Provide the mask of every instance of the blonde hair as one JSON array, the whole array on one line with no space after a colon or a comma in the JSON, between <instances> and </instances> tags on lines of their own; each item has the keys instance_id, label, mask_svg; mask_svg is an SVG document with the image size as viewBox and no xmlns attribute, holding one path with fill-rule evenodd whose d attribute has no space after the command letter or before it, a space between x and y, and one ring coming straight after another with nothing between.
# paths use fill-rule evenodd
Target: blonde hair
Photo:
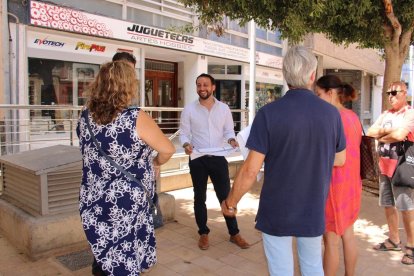
<instances>
[{"instance_id":1,"label":"blonde hair","mask_svg":"<svg viewBox=\"0 0 414 276\"><path fill-rule=\"evenodd\" d=\"M134 68L126 61L121 60L103 64L98 74L88 90L89 98L87 105L95 122L99 124L107 124L113 121L118 114L120 112L131 104L132 100L137 97L138 82Z\"/></svg>"}]
</instances>

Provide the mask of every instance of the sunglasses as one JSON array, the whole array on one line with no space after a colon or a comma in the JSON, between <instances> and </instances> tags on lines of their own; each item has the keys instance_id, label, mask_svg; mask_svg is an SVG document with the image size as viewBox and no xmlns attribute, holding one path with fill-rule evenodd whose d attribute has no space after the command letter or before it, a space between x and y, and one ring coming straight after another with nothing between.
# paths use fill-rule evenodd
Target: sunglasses
<instances>
[{"instance_id":1,"label":"sunglasses","mask_svg":"<svg viewBox=\"0 0 414 276\"><path fill-rule=\"evenodd\" d=\"M388 96L393 95L391 96L396 96L398 92L405 92L402 90L390 90L392 91L387 91L386 93Z\"/></svg>"}]
</instances>

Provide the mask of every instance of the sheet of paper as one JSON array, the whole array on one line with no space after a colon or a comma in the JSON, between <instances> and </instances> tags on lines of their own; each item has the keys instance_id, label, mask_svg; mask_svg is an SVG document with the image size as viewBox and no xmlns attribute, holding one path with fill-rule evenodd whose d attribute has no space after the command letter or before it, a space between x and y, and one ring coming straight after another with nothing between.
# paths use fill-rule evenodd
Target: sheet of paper
<instances>
[{"instance_id":1,"label":"sheet of paper","mask_svg":"<svg viewBox=\"0 0 414 276\"><path fill-rule=\"evenodd\" d=\"M193 152L190 156L190 157L192 160L202 156L205 155L225 156L227 156L230 154L239 150L239 148L234 148L230 146L228 147L224 147L206 148L198 149L194 148L193 151Z\"/></svg>"}]
</instances>

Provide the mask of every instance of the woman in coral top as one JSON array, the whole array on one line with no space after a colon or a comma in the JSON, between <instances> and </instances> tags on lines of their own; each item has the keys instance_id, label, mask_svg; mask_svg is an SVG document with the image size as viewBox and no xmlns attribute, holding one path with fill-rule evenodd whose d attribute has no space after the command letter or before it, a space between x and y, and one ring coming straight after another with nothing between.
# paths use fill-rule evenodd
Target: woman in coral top
<instances>
[{"instance_id":1,"label":"woman in coral top","mask_svg":"<svg viewBox=\"0 0 414 276\"><path fill-rule=\"evenodd\" d=\"M343 167L337 167L333 168L331 183L326 205L326 227L324 237L324 271L326 276L336 275L339 264L339 247L341 239L343 244L345 268L345 275L354 275L357 258L357 246L353 230L353 225L359 214L361 199L360 158L360 148L362 128L358 116L351 110L344 107L344 103L356 100L357 94L353 87L347 84L343 84L339 78L333 75L326 75L317 80L316 84L315 93L322 99L337 107L340 113L346 138L346 161Z\"/></svg>"}]
</instances>

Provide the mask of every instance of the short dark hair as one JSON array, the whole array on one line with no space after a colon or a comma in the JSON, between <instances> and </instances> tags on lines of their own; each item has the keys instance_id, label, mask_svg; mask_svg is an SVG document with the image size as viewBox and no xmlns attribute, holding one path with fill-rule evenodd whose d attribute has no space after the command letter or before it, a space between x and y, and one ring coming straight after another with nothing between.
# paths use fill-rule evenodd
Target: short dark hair
<instances>
[{"instance_id":1,"label":"short dark hair","mask_svg":"<svg viewBox=\"0 0 414 276\"><path fill-rule=\"evenodd\" d=\"M203 77L205 78L209 78L211 81L212 85L215 85L215 80L212 76L208 74L203 73L199 75L196 79L196 84L198 80L198 79Z\"/></svg>"},{"instance_id":2,"label":"short dark hair","mask_svg":"<svg viewBox=\"0 0 414 276\"><path fill-rule=\"evenodd\" d=\"M136 63L136 58L131 53L127 52L118 52L113 56L112 61L114 61L125 60L129 62L134 64L135 67Z\"/></svg>"}]
</instances>

